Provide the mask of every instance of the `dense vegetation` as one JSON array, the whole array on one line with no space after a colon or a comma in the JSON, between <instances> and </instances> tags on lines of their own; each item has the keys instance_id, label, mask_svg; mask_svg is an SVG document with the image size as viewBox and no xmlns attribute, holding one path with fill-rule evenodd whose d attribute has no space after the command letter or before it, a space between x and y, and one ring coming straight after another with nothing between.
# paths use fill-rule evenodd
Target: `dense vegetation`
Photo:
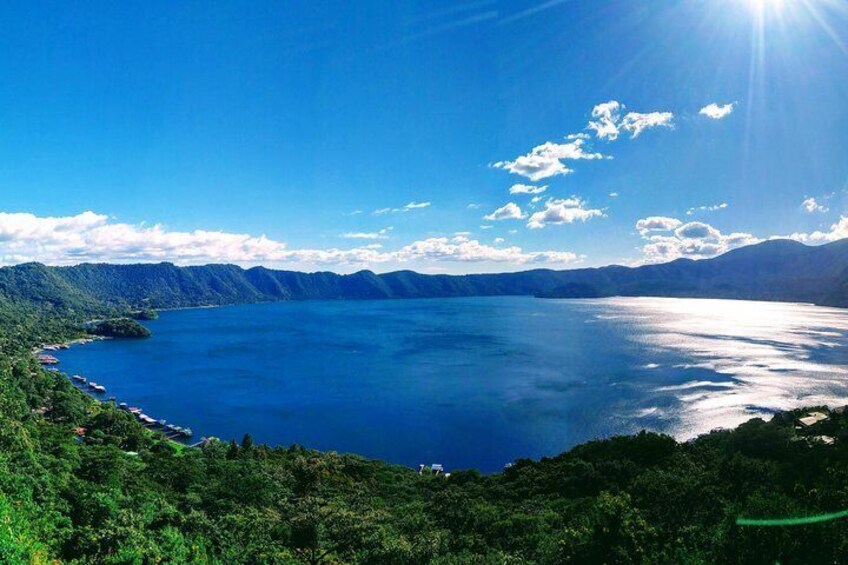
<instances>
[{"instance_id":1,"label":"dense vegetation","mask_svg":"<svg viewBox=\"0 0 848 565\"><path fill-rule=\"evenodd\" d=\"M129 317L135 320L153 320L158 319L158 313L156 310L149 308L143 308L145 309L134 310L129 313Z\"/></svg>"},{"instance_id":2,"label":"dense vegetation","mask_svg":"<svg viewBox=\"0 0 848 565\"><path fill-rule=\"evenodd\" d=\"M407 270L380 275L366 270L349 275L279 271L258 267L246 270L232 265L210 265L198 267L178 267L167 263L139 265L84 264L72 267L49 267L31 264L0 268L0 296L29 299L35 293L42 307L55 300L71 302L76 313L107 306L125 315L152 309L299 299L366 299L509 295L535 295L551 297L654 296L737 298L810 302L825 305L848 306L848 239L820 246L808 246L788 240L776 240L734 250L716 258L698 261L682 259L669 263L631 268L619 266L561 271L539 270L511 273L456 276L419 274Z\"/></svg>"},{"instance_id":3,"label":"dense vegetation","mask_svg":"<svg viewBox=\"0 0 848 565\"><path fill-rule=\"evenodd\" d=\"M99 336L121 338L140 338L149 337L151 334L150 330L146 328L133 319L129 318L110 318L112 319L100 320L92 323L87 327L87 332Z\"/></svg>"},{"instance_id":4,"label":"dense vegetation","mask_svg":"<svg viewBox=\"0 0 848 565\"><path fill-rule=\"evenodd\" d=\"M350 455L314 452L303 448L254 445L248 435L239 443L215 442L201 448L177 448L140 426L129 414L84 396L61 375L39 369L29 359L5 360L0 368L0 562L11 564L61 562L74 563L343 563L397 564L434 563L775 563L837 563L848 552L848 528L840 520L792 528L746 528L735 525L736 517L796 516L848 508L848 418L835 414L817 426L838 438L834 446L799 440L793 425L798 413L781 414L768 423L756 418L734 431L716 432L685 445L651 432L589 443L540 462L519 461L499 475L483 476L474 471L455 471L447 479Z\"/></svg>"},{"instance_id":5,"label":"dense vegetation","mask_svg":"<svg viewBox=\"0 0 848 565\"><path fill-rule=\"evenodd\" d=\"M181 269L171 266L86 266L64 270L30 264L0 271L0 563L146 564L151 563L465 564L560 563L839 563L848 555L848 529L843 519L793 527L737 526L737 518L805 516L848 509L848 415L837 413L807 429L795 429L801 411L778 414L770 421L752 420L733 431L718 431L681 445L667 436L649 433L591 442L543 461L521 460L499 474L484 476L470 469L439 477L357 456L315 452L305 448L255 445L248 434L239 442L213 442L192 449L177 445L141 426L130 414L93 399L73 387L65 375L40 369L31 354L34 345L78 336L82 322L162 305L170 291L175 301L237 300L246 271L231 267ZM291 274L264 270L267 285ZM823 433L836 439L832 446L813 439ZM266 285L250 299L268 299ZM337 288L339 277L317 273ZM569 292L587 291L576 280Z\"/></svg>"}]
</instances>

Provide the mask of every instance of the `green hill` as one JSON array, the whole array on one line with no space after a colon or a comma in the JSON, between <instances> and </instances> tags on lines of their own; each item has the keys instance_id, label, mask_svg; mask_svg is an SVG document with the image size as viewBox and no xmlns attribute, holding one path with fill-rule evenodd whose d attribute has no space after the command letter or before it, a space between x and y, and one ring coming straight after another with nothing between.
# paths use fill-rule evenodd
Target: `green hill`
<instances>
[{"instance_id":1,"label":"green hill","mask_svg":"<svg viewBox=\"0 0 848 565\"><path fill-rule=\"evenodd\" d=\"M9 564L50 563L98 564L151 563L289 564L302 563L424 564L577 563L667 564L690 563L842 563L848 543L845 521L835 520L794 527L742 527L737 518L798 518L848 509L848 415L833 413L815 429L799 431L794 426L802 411L780 414L769 422L755 419L732 431L715 432L684 444L666 436L648 433L591 442L542 461L520 460L501 473L485 476L471 470L436 476L355 456L316 452L304 448L255 445L248 435L239 443L213 442L203 447L179 449L137 423L130 414L85 396L60 375L39 369L30 358L0 362L0 562ZM813 439L823 433L836 439L830 446Z\"/></svg>"},{"instance_id":2,"label":"green hill","mask_svg":"<svg viewBox=\"0 0 848 565\"><path fill-rule=\"evenodd\" d=\"M26 303L42 312L58 311L72 316L104 311L129 313L135 310L305 299L382 299L512 295L535 295L545 297L649 296L704 297L811 302L824 305L848 306L848 239L820 246L808 246L788 240L775 240L731 251L716 258L697 261L682 259L663 264L631 268L619 266L558 271L540 269L515 273L464 275L425 275L409 271L376 274L366 270L345 276L327 272L305 273L256 267L247 270L231 265L215 265L180 267L168 263L127 265L85 264L69 267L47 267L36 263L0 268L0 301L10 304Z\"/></svg>"},{"instance_id":3,"label":"green hill","mask_svg":"<svg viewBox=\"0 0 848 565\"><path fill-rule=\"evenodd\" d=\"M366 271L347 276L214 266L181 268L170 265L86 265L56 268L30 263L0 270L0 564L140 564L155 563L252 564L583 564L842 563L848 550L848 529L841 513L848 508L848 414L816 406L829 417L807 428L796 423L808 410L777 414L770 422L754 419L732 431L717 431L684 444L652 432L594 441L542 461L520 460L500 473L484 476L473 470L452 470L450 477L437 476L356 456L316 452L303 447L256 445L247 434L241 442L213 442L194 448L179 447L139 424L131 414L81 393L64 375L39 368L29 349L35 344L76 336L83 320L165 307L313 298L346 299L523 294L558 296L621 295L712 296L804 301L846 306L848 246L844 241L815 248L789 242L769 242L698 262L679 260L665 265L463 276L427 276L407 271L378 275ZM744 526L737 519L790 519L795 526Z\"/></svg>"}]
</instances>

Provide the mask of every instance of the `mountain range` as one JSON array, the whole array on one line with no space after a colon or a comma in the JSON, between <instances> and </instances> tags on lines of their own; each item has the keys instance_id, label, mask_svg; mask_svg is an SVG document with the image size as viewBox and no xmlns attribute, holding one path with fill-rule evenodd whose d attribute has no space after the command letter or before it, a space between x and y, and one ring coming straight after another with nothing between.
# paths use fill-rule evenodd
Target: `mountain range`
<instances>
[{"instance_id":1,"label":"mountain range","mask_svg":"<svg viewBox=\"0 0 848 565\"><path fill-rule=\"evenodd\" d=\"M365 271L344 275L327 272L305 273L256 267L247 269L232 265L176 266L170 263L146 264L84 264L62 267L30 263L0 268L0 303L32 303L41 307L83 312L101 311L105 308L170 308L309 299L387 299L511 295L532 295L548 298L576 298L620 296L702 297L803 302L842 307L848 306L848 239L812 247L790 240L773 240L737 249L707 260L678 259L667 263L631 267L619 266L566 270L540 269L514 273L462 275L426 275L407 270L381 274Z\"/></svg>"}]
</instances>

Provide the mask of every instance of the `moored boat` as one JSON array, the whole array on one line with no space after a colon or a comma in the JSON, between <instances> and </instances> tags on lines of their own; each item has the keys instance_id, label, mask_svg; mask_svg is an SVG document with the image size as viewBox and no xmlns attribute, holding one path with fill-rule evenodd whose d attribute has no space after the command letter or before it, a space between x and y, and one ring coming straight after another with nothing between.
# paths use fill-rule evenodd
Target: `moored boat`
<instances>
[{"instance_id":1,"label":"moored boat","mask_svg":"<svg viewBox=\"0 0 848 565\"><path fill-rule=\"evenodd\" d=\"M59 360L55 357L51 355L47 354L42 354L37 357L40 364L45 365L54 365L59 363Z\"/></svg>"}]
</instances>

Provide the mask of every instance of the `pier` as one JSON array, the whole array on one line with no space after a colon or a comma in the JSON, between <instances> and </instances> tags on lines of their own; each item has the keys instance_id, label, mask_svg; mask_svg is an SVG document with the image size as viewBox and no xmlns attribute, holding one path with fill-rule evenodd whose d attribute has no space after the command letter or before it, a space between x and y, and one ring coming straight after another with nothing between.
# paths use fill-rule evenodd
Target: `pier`
<instances>
[{"instance_id":1,"label":"pier","mask_svg":"<svg viewBox=\"0 0 848 565\"><path fill-rule=\"evenodd\" d=\"M163 419L157 419L143 412L140 407L130 405L125 402L117 403L117 408L133 415L139 423L152 431L160 433L167 439L173 441L185 441L193 436L193 431L187 427L183 427L168 423ZM80 375L74 375L68 378L76 388L93 396L105 394L106 390L105 386L89 380L85 377ZM49 355L39 355L39 361L43 364L58 364L59 360ZM116 403L116 397L111 396L107 402ZM204 444L203 439L193 446ZM41 357L49 357L43 361Z\"/></svg>"}]
</instances>

